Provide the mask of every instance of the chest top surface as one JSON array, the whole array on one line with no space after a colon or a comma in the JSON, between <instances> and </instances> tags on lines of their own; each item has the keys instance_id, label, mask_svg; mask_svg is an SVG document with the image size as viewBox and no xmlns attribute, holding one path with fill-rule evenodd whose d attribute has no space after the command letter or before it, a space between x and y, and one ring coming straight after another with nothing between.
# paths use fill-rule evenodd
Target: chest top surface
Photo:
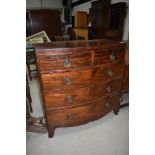
<instances>
[{"instance_id":1,"label":"chest top surface","mask_svg":"<svg viewBox=\"0 0 155 155\"><path fill-rule=\"evenodd\" d=\"M35 44L33 45L35 49L36 53L39 52L49 51L54 50L73 49L78 49L83 48L87 49L100 48L104 50L108 50L115 49L123 48L122 44L120 42L111 40L101 39L97 39L99 40L84 40L80 41L82 40L70 41L60 41L47 43Z\"/></svg>"}]
</instances>

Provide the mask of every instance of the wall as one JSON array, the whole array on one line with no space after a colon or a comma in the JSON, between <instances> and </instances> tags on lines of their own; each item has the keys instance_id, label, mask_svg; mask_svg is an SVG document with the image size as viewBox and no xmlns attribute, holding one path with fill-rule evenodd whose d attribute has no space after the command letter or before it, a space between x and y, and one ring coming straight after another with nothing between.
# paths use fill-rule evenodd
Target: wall
<instances>
[{"instance_id":1,"label":"wall","mask_svg":"<svg viewBox=\"0 0 155 155\"><path fill-rule=\"evenodd\" d=\"M75 15L75 12L78 11L87 11L85 12L89 13L89 8L91 8L91 2L92 2L97 0L92 0L92 1L79 5L73 8L72 13L72 15ZM128 40L129 28L129 16L127 11L127 15L124 22L124 27L122 40ZM111 0L111 4L121 2L127 2L125 3L129 4L129 0ZM73 2L77 1L78 0L73 0Z\"/></svg>"},{"instance_id":2,"label":"wall","mask_svg":"<svg viewBox=\"0 0 155 155\"><path fill-rule=\"evenodd\" d=\"M62 8L63 7L62 4L62 0L42 0L42 8ZM41 0L26 0L26 6L27 10L29 8L41 8Z\"/></svg>"},{"instance_id":3,"label":"wall","mask_svg":"<svg viewBox=\"0 0 155 155\"><path fill-rule=\"evenodd\" d=\"M74 7L72 11L72 15L74 16L76 11L87 11L85 12L89 13L89 8L91 8L91 2L95 1L97 0L92 0L92 1L84 3L80 5ZM79 0L77 0L72 0L72 2L75 2Z\"/></svg>"}]
</instances>

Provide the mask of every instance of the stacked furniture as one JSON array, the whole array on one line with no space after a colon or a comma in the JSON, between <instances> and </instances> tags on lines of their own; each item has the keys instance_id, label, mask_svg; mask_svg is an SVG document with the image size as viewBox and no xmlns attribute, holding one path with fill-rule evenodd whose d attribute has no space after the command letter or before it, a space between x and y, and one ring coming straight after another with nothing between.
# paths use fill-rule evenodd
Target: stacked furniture
<instances>
[{"instance_id":1,"label":"stacked furniture","mask_svg":"<svg viewBox=\"0 0 155 155\"><path fill-rule=\"evenodd\" d=\"M87 19L87 12L83 11L77 11L75 14L75 21L74 26L78 28L83 28L87 27L88 22Z\"/></svg>"},{"instance_id":2,"label":"stacked furniture","mask_svg":"<svg viewBox=\"0 0 155 155\"><path fill-rule=\"evenodd\" d=\"M87 29L88 23L88 17L87 12L83 11L77 11L75 14L75 18L74 29L73 29L75 33L76 37L76 40L81 40L79 39L84 40L88 40L88 27Z\"/></svg>"},{"instance_id":3,"label":"stacked furniture","mask_svg":"<svg viewBox=\"0 0 155 155\"><path fill-rule=\"evenodd\" d=\"M37 63L40 82L42 96L46 121L49 137L53 137L55 128L57 127L70 126L74 126L89 122L100 118L104 116L111 111L114 110L114 113L117 114L120 106L121 89L124 65L124 52L125 48L120 43L116 41L104 40L90 40L88 41L74 41L54 42L50 43L38 44L34 45Z\"/></svg>"}]
</instances>

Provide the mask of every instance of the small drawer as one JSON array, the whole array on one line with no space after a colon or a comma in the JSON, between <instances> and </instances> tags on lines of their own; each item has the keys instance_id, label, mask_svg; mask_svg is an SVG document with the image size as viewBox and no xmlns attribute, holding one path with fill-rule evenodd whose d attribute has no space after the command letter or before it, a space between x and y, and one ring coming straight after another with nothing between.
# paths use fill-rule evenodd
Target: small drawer
<instances>
[{"instance_id":1,"label":"small drawer","mask_svg":"<svg viewBox=\"0 0 155 155\"><path fill-rule=\"evenodd\" d=\"M94 60L93 64L96 65L100 65L112 62L121 61L125 60L124 59L124 49L120 49L118 50L103 51L96 51L94 56Z\"/></svg>"},{"instance_id":2,"label":"small drawer","mask_svg":"<svg viewBox=\"0 0 155 155\"><path fill-rule=\"evenodd\" d=\"M120 78L118 78L101 85L97 85L81 88L73 89L73 90L71 89L60 91L44 90L44 97L46 109L53 109L61 107L70 107L77 106L83 104L89 103L91 101L96 100L105 96L110 95L114 93L119 91L121 88L121 83L122 79Z\"/></svg>"},{"instance_id":3,"label":"small drawer","mask_svg":"<svg viewBox=\"0 0 155 155\"><path fill-rule=\"evenodd\" d=\"M119 99L120 96L117 94L114 95L100 100L99 100L95 102L90 102L92 103L82 106L81 106L74 108L54 110L46 110L47 117L47 121L55 126L72 125L78 124L81 122L93 119L99 116L100 115L104 115L109 112L116 106L118 106L120 102Z\"/></svg>"},{"instance_id":4,"label":"small drawer","mask_svg":"<svg viewBox=\"0 0 155 155\"><path fill-rule=\"evenodd\" d=\"M112 64L107 64L102 67L95 67L91 69L77 70L72 71L68 72L55 73L51 74L41 74L41 78L43 87L43 89L62 89L78 87L90 85L96 84L98 83L102 83L107 81L112 80L121 76L122 76L123 72L124 64L122 63L110 63Z\"/></svg>"}]
</instances>

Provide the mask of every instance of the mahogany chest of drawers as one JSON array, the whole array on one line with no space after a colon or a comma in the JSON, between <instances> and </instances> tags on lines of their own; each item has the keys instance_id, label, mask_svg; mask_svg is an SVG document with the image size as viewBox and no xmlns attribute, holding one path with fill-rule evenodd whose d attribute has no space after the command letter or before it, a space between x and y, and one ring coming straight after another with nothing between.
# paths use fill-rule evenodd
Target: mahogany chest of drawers
<instances>
[{"instance_id":1,"label":"mahogany chest of drawers","mask_svg":"<svg viewBox=\"0 0 155 155\"><path fill-rule=\"evenodd\" d=\"M88 41L64 41L40 44L34 45L37 63L37 65L42 96L47 128L49 137L53 137L55 128L65 126L74 126L79 125L101 118L109 112L113 110L116 115L120 105L120 92L121 88L124 65L124 47L120 43L116 41L104 40L90 40Z\"/></svg>"}]
</instances>

